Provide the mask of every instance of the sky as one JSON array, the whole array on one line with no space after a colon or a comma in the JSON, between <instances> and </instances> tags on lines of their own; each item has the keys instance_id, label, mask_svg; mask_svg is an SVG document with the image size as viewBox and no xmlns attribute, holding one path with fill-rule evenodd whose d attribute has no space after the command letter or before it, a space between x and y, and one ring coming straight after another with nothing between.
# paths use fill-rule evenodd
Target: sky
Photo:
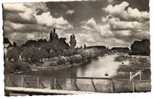
<instances>
[{"instance_id":1,"label":"sky","mask_svg":"<svg viewBox=\"0 0 154 99\"><path fill-rule=\"evenodd\" d=\"M99 45L103 45L109 47L109 48L117 46L125 47L129 47L131 43L135 40L150 39L149 26L149 0L91 0L87 1L83 1L63 2L56 2L24 3L4 3L3 5L4 33L4 37L8 37L11 41L15 41L17 44L21 44L28 40L33 39L48 39L49 35L49 31L54 27L56 28L56 31L59 37L66 37L68 42L71 34L75 34L77 41L77 46L82 46L85 44L88 46Z\"/></svg>"}]
</instances>

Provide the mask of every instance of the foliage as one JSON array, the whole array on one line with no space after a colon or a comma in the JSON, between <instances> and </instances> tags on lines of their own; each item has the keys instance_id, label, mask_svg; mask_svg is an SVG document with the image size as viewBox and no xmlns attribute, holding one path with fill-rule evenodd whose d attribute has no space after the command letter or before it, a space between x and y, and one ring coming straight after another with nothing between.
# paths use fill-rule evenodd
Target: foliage
<instances>
[{"instance_id":1,"label":"foliage","mask_svg":"<svg viewBox=\"0 0 154 99\"><path fill-rule=\"evenodd\" d=\"M50 56L49 55L47 51L43 49L35 47L25 47L22 52L21 55L21 57L25 59L30 62L39 62L42 58L46 58Z\"/></svg>"},{"instance_id":2,"label":"foliage","mask_svg":"<svg viewBox=\"0 0 154 99\"><path fill-rule=\"evenodd\" d=\"M134 41L132 45L131 46L131 51L133 51L129 54L140 55L150 55L150 41L147 39L145 39L141 41Z\"/></svg>"},{"instance_id":3,"label":"foliage","mask_svg":"<svg viewBox=\"0 0 154 99\"><path fill-rule=\"evenodd\" d=\"M21 52L21 49L18 47L14 47L9 49L8 50L7 55L6 55L9 60L12 59L14 59L14 61L18 60L18 58Z\"/></svg>"}]
</instances>

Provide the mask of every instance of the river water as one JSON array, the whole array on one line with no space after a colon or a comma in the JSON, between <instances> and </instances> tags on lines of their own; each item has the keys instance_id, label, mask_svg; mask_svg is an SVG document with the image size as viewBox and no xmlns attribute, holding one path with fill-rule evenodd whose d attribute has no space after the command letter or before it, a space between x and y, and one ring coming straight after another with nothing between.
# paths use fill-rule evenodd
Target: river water
<instances>
[{"instance_id":1,"label":"river water","mask_svg":"<svg viewBox=\"0 0 154 99\"><path fill-rule=\"evenodd\" d=\"M117 74L117 70L122 63L122 62L115 61L115 58L119 55L115 54L113 55L108 55L101 57L97 58L99 59L91 62L91 63L84 67L81 67L77 68L77 76L84 77L108 77L110 78L116 75ZM127 63L128 65L128 61L126 61L125 64Z\"/></svg>"}]
</instances>

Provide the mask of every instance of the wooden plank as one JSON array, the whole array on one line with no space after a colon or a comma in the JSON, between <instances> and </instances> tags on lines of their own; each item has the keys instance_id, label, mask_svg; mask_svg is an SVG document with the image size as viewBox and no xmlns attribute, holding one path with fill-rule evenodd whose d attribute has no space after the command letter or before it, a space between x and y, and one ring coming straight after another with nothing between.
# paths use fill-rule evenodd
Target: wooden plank
<instances>
[{"instance_id":1,"label":"wooden plank","mask_svg":"<svg viewBox=\"0 0 154 99\"><path fill-rule=\"evenodd\" d=\"M88 92L74 91L60 90L55 90L45 89L31 88L16 87L5 87L5 91L9 93L21 93L34 94L32 93L39 94L49 94L47 95L52 94L57 94L61 95L59 94L66 95L71 95L86 94L92 94L93 93L94 95L94 92Z\"/></svg>"}]
</instances>

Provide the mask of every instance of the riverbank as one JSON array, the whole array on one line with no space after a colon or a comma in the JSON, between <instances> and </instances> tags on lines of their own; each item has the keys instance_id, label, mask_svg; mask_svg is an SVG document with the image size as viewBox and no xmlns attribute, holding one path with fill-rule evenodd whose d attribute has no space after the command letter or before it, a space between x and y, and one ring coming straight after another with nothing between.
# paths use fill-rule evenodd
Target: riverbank
<instances>
[{"instance_id":1,"label":"riverbank","mask_svg":"<svg viewBox=\"0 0 154 99\"><path fill-rule=\"evenodd\" d=\"M85 61L87 62L78 63L66 64L54 66L53 65L51 66L43 66L45 65L40 66L32 65L31 67L31 71L34 72L46 72L59 71L64 69L76 67L85 65L89 63L91 61Z\"/></svg>"}]
</instances>

